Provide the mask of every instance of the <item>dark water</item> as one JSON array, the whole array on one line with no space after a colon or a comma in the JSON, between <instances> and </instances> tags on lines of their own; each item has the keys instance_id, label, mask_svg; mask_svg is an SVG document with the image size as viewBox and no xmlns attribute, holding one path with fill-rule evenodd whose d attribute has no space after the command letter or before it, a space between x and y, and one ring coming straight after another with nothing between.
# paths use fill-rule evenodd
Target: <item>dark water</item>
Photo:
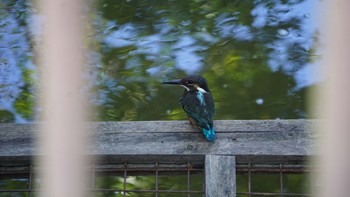
<instances>
[{"instance_id":1,"label":"dark water","mask_svg":"<svg viewBox=\"0 0 350 197\"><path fill-rule=\"evenodd\" d=\"M84 37L91 41L91 48L87 55L88 61L86 75L90 82L88 86L91 91L86 93L97 110L93 116L95 121L160 120L170 120L187 119L179 104L179 98L184 90L180 87L161 86L160 81L176 78L195 73L203 75L207 80L215 101L216 109L216 119L274 119L311 118L306 105L307 91L319 82L318 74L319 46L320 34L317 27L316 7L321 3L317 0L277 0L273 1L255 0L244 1L236 0L213 0L209 1L197 0L103 0L95 2L96 9L90 12L94 32ZM40 114L40 107L34 105L40 94L34 89L41 86L38 82L38 69L35 62L34 37L40 38L40 27L44 20L33 7L31 2L4 0L0 2L0 122L12 122L21 123L35 121ZM305 190L306 175L288 175L289 186L285 186L286 190ZM261 181L255 191L266 189L277 192L280 187L267 185L279 176L275 177L263 178L256 178ZM238 191L246 191L247 187L244 175L238 175ZM99 185L111 186L117 184L119 179L109 179L101 177ZM154 185L153 178L139 177L142 181L133 183ZM195 182L201 182L204 176L198 176ZM169 181L169 185L176 185L178 181ZM174 179L182 179L179 175Z\"/></svg>"},{"instance_id":2,"label":"dark water","mask_svg":"<svg viewBox=\"0 0 350 197\"><path fill-rule=\"evenodd\" d=\"M91 41L92 46L88 54L87 75L91 83L89 96L92 104L96 107L97 111L93 117L97 121L186 119L177 99L182 94L183 88L160 85L160 81L176 78L195 73L202 74L207 80L214 97L217 110L216 119L275 119L306 118L310 117L306 109L306 91L318 82L318 46L319 34L315 19L315 7L320 3L316 0L274 1L219 1L183 0L179 1L133 0L126 1L104 0L95 3L96 7L90 14L95 32L85 37ZM35 120L40 112L40 108L33 105L39 94L33 90L39 86L33 47L33 36L40 36L40 27L44 19L36 11L30 2L4 0L0 4L0 122L25 122Z\"/></svg>"}]
</instances>

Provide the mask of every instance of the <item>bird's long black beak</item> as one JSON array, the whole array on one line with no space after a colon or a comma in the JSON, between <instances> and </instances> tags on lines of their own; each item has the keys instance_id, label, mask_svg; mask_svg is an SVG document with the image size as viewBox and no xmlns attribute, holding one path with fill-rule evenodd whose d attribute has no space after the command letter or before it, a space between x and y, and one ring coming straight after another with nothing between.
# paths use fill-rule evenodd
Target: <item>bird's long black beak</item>
<instances>
[{"instance_id":1,"label":"bird's long black beak","mask_svg":"<svg viewBox=\"0 0 350 197\"><path fill-rule=\"evenodd\" d=\"M181 81L181 79L177 79L173 80L161 82L163 84L172 84L179 85Z\"/></svg>"}]
</instances>

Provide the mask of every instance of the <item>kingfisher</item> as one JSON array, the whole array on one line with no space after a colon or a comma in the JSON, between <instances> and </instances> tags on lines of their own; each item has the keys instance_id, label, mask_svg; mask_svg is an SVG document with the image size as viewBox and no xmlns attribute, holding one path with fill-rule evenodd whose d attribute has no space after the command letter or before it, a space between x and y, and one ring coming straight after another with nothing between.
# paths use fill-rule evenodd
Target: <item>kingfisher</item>
<instances>
[{"instance_id":1,"label":"kingfisher","mask_svg":"<svg viewBox=\"0 0 350 197\"><path fill-rule=\"evenodd\" d=\"M213 125L213 118L215 114L215 107L214 103L213 98L207 84L206 79L199 75L189 75L179 79L162 82L162 84L172 84L179 85L185 88L183 95L180 98L180 103L183 109L186 113L188 117L191 124L199 127L203 134L209 142L213 142L216 138L216 137Z\"/></svg>"}]
</instances>

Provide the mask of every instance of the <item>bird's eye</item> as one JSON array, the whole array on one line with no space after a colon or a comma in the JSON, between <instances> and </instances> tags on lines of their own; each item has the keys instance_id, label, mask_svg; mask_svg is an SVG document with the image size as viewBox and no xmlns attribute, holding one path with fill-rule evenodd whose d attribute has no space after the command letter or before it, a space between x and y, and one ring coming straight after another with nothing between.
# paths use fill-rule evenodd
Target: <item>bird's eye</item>
<instances>
[{"instance_id":1,"label":"bird's eye","mask_svg":"<svg viewBox=\"0 0 350 197\"><path fill-rule=\"evenodd\" d=\"M194 82L192 80L188 80L187 82L188 84L192 84Z\"/></svg>"}]
</instances>

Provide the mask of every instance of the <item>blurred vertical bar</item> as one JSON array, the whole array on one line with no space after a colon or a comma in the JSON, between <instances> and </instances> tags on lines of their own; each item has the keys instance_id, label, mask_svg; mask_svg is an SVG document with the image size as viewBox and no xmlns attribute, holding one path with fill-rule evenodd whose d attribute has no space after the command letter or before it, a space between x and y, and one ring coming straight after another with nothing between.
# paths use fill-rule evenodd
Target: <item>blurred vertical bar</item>
<instances>
[{"instance_id":1,"label":"blurred vertical bar","mask_svg":"<svg viewBox=\"0 0 350 197\"><path fill-rule=\"evenodd\" d=\"M38 160L43 170L41 174L43 191L40 196L47 197L80 197L85 196L84 191L86 184L84 179L88 176L83 172L87 165L84 159L83 153L85 149L85 140L86 132L83 127L83 123L85 120L86 105L85 98L82 94L83 85L83 75L84 55L82 37L84 18L82 1L78 0L37 0L40 13L45 18L42 41L39 46L39 55L41 88L40 92L42 97L40 103L41 108L43 111L40 141L39 141L42 157Z\"/></svg>"},{"instance_id":2,"label":"blurred vertical bar","mask_svg":"<svg viewBox=\"0 0 350 197\"><path fill-rule=\"evenodd\" d=\"M324 7L326 23L324 30L326 37L325 59L324 63L327 73L327 81L322 90L321 97L314 98L314 102L318 102L324 96L325 102L318 106L318 111L322 111L326 119L324 127L324 134L319 144L320 146L321 158L315 161L315 165L320 167L320 174L317 181L318 189L316 196L330 197L331 196L350 196L350 189L349 185L350 181L350 145L349 141L350 137L350 63L350 39L349 35L350 29L350 14L349 10L350 6L350 1L346 0L334 0L330 1L326 1L326 6Z\"/></svg>"}]
</instances>

